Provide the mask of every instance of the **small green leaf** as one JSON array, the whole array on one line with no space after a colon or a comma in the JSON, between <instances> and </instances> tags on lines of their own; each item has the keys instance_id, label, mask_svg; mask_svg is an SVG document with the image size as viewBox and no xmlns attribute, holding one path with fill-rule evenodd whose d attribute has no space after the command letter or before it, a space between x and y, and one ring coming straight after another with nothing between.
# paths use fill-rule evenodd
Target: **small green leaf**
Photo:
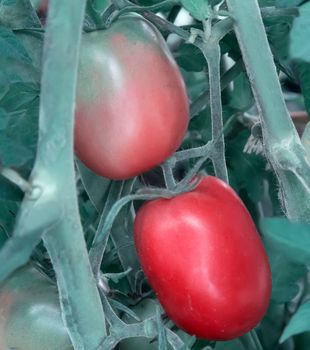
<instances>
[{"instance_id":1,"label":"small green leaf","mask_svg":"<svg viewBox=\"0 0 310 350\"><path fill-rule=\"evenodd\" d=\"M164 326L162 322L161 315L161 310L159 306L157 306L156 311L156 318L158 330L158 349L161 350L168 350L168 343L166 331Z\"/></svg>"},{"instance_id":2,"label":"small green leaf","mask_svg":"<svg viewBox=\"0 0 310 350\"><path fill-rule=\"evenodd\" d=\"M188 10L193 17L199 20L203 20L207 18L209 14L209 1L207 0L181 0L181 2L185 9Z\"/></svg>"},{"instance_id":3,"label":"small green leaf","mask_svg":"<svg viewBox=\"0 0 310 350\"><path fill-rule=\"evenodd\" d=\"M17 202L11 201L0 200L0 231L3 230L6 236L10 236L12 233L13 228L15 220L19 206ZM2 242L1 238L0 241Z\"/></svg>"},{"instance_id":4,"label":"small green leaf","mask_svg":"<svg viewBox=\"0 0 310 350\"><path fill-rule=\"evenodd\" d=\"M289 51L291 59L300 60L307 62L310 62L310 43L309 39L310 31L310 2L306 2L306 3L299 7L299 16L295 18L294 23L293 21L293 26L290 32Z\"/></svg>"},{"instance_id":5,"label":"small green leaf","mask_svg":"<svg viewBox=\"0 0 310 350\"><path fill-rule=\"evenodd\" d=\"M1 176L0 177L0 203L2 199L3 200L20 202L22 199L24 194L17 186L13 184L7 179Z\"/></svg>"},{"instance_id":6,"label":"small green leaf","mask_svg":"<svg viewBox=\"0 0 310 350\"><path fill-rule=\"evenodd\" d=\"M271 240L283 254L292 261L299 263L308 265L310 260L310 225L301 223L292 222L285 218L267 218L261 221L260 226L267 240Z\"/></svg>"},{"instance_id":7,"label":"small green leaf","mask_svg":"<svg viewBox=\"0 0 310 350\"><path fill-rule=\"evenodd\" d=\"M272 250L268 249L270 265L271 265L272 276L272 295L271 299L277 303L285 303L290 301L299 293L299 288L297 283L301 277L305 275L307 271L305 265L296 264L289 261L283 256L275 249Z\"/></svg>"},{"instance_id":8,"label":"small green leaf","mask_svg":"<svg viewBox=\"0 0 310 350\"><path fill-rule=\"evenodd\" d=\"M275 0L275 6L279 8L290 7L294 7L298 6L304 2L304 0Z\"/></svg>"},{"instance_id":9,"label":"small green leaf","mask_svg":"<svg viewBox=\"0 0 310 350\"><path fill-rule=\"evenodd\" d=\"M215 347L214 350L237 350L235 349L241 350L245 350L244 346L242 344L239 339L234 339L236 340L227 341L223 342L219 341L217 342Z\"/></svg>"},{"instance_id":10,"label":"small green leaf","mask_svg":"<svg viewBox=\"0 0 310 350\"><path fill-rule=\"evenodd\" d=\"M230 107L243 111L247 110L252 106L254 101L253 97L250 83L246 74L245 73L241 73L234 81L234 87L230 102L229 103Z\"/></svg>"},{"instance_id":11,"label":"small green leaf","mask_svg":"<svg viewBox=\"0 0 310 350\"><path fill-rule=\"evenodd\" d=\"M308 113L310 114L310 62L296 61L295 60L294 65L295 69L298 81L299 81L304 99L305 105Z\"/></svg>"},{"instance_id":12,"label":"small green leaf","mask_svg":"<svg viewBox=\"0 0 310 350\"><path fill-rule=\"evenodd\" d=\"M5 109L4 109L0 107L0 130L2 130L6 128L8 124L8 120L9 120L8 114Z\"/></svg>"},{"instance_id":13,"label":"small green leaf","mask_svg":"<svg viewBox=\"0 0 310 350\"><path fill-rule=\"evenodd\" d=\"M2 165L8 167L13 166L17 167L22 165L29 161L29 160L33 158L33 153L26 147L22 144L13 140L0 132L0 161Z\"/></svg>"},{"instance_id":14,"label":"small green leaf","mask_svg":"<svg viewBox=\"0 0 310 350\"><path fill-rule=\"evenodd\" d=\"M202 53L198 48L193 45L189 44L182 44L177 52L175 56L175 58L178 64L187 71L191 71L198 72L202 71L206 65L206 61Z\"/></svg>"},{"instance_id":15,"label":"small green leaf","mask_svg":"<svg viewBox=\"0 0 310 350\"><path fill-rule=\"evenodd\" d=\"M111 3L111 0L94 0L93 3L94 8L98 11L101 12L105 10Z\"/></svg>"},{"instance_id":16,"label":"small green leaf","mask_svg":"<svg viewBox=\"0 0 310 350\"><path fill-rule=\"evenodd\" d=\"M107 192L111 183L111 180L97 175L89 169L80 161L76 158L76 163L84 186L87 193L93 205L94 205L98 212L101 212L105 205Z\"/></svg>"},{"instance_id":17,"label":"small green leaf","mask_svg":"<svg viewBox=\"0 0 310 350\"><path fill-rule=\"evenodd\" d=\"M300 306L296 313L295 313L286 327L280 339L280 343L282 343L286 340L292 336L300 333L305 332L310 330L310 301L307 301L307 302Z\"/></svg>"},{"instance_id":18,"label":"small green leaf","mask_svg":"<svg viewBox=\"0 0 310 350\"><path fill-rule=\"evenodd\" d=\"M13 28L28 28L41 27L41 24L29 0L0 0L0 25Z\"/></svg>"},{"instance_id":19,"label":"small green leaf","mask_svg":"<svg viewBox=\"0 0 310 350\"><path fill-rule=\"evenodd\" d=\"M308 122L304 130L302 137L302 143L307 153L309 160L310 158L310 122Z\"/></svg>"},{"instance_id":20,"label":"small green leaf","mask_svg":"<svg viewBox=\"0 0 310 350\"><path fill-rule=\"evenodd\" d=\"M286 304L279 304L271 301L267 312L257 328L262 344L263 349L277 349L278 341L283 331L283 320L285 316L286 310Z\"/></svg>"},{"instance_id":21,"label":"small green leaf","mask_svg":"<svg viewBox=\"0 0 310 350\"><path fill-rule=\"evenodd\" d=\"M29 55L16 36L10 29L4 27L0 27L0 48L1 60L8 59L20 60L31 64L31 60Z\"/></svg>"}]
</instances>

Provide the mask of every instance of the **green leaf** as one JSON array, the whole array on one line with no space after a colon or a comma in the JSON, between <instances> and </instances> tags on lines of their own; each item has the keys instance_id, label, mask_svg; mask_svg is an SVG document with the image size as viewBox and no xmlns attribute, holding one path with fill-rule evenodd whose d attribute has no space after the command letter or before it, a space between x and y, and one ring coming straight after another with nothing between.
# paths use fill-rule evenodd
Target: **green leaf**
<instances>
[{"instance_id":1,"label":"green leaf","mask_svg":"<svg viewBox=\"0 0 310 350\"><path fill-rule=\"evenodd\" d=\"M288 7L294 7L298 6L304 2L306 0L275 0L275 6L279 8Z\"/></svg>"},{"instance_id":2,"label":"green leaf","mask_svg":"<svg viewBox=\"0 0 310 350\"><path fill-rule=\"evenodd\" d=\"M202 53L198 48L193 45L189 44L182 44L175 55L175 58L178 64L187 71L199 72L203 70L206 65L206 61Z\"/></svg>"},{"instance_id":3,"label":"green leaf","mask_svg":"<svg viewBox=\"0 0 310 350\"><path fill-rule=\"evenodd\" d=\"M286 305L282 304L274 303L276 302L271 301L267 312L257 328L257 332L261 340L263 349L268 349L272 350L277 348L279 338L283 331L283 320L285 316L286 309Z\"/></svg>"},{"instance_id":4,"label":"green leaf","mask_svg":"<svg viewBox=\"0 0 310 350\"><path fill-rule=\"evenodd\" d=\"M245 73L241 73L233 82L234 86L233 92L232 92L230 101L229 102L230 107L234 108L238 110L243 111L247 110L253 105L254 101L251 88L250 83L246 74Z\"/></svg>"},{"instance_id":5,"label":"green leaf","mask_svg":"<svg viewBox=\"0 0 310 350\"><path fill-rule=\"evenodd\" d=\"M24 164L33 158L33 154L28 148L23 145L0 133L0 160L2 165L8 167L14 166L16 167L20 166Z\"/></svg>"},{"instance_id":6,"label":"green leaf","mask_svg":"<svg viewBox=\"0 0 310 350\"><path fill-rule=\"evenodd\" d=\"M293 316L284 330L282 335L280 339L280 343L282 343L286 340L292 336L300 333L305 332L310 330L310 301L307 301L299 307L297 311Z\"/></svg>"},{"instance_id":7,"label":"green leaf","mask_svg":"<svg viewBox=\"0 0 310 350\"><path fill-rule=\"evenodd\" d=\"M39 83L40 79L41 54L42 50L43 36L34 36L20 32L19 35L15 35L9 28L0 27L0 66L6 69L2 70L0 76L0 85L1 89L9 83L20 82L26 82Z\"/></svg>"},{"instance_id":8,"label":"green leaf","mask_svg":"<svg viewBox=\"0 0 310 350\"><path fill-rule=\"evenodd\" d=\"M28 30L20 30L15 32L16 36L27 52L31 59L31 65L37 69L34 72L36 73L36 82L40 82L41 78L41 68L43 48L44 32L40 32Z\"/></svg>"},{"instance_id":9,"label":"green leaf","mask_svg":"<svg viewBox=\"0 0 310 350\"><path fill-rule=\"evenodd\" d=\"M310 2L306 2L306 3L299 7L299 16L295 18L290 34L289 51L291 59L300 60L310 62L310 43L309 39L310 31Z\"/></svg>"},{"instance_id":10,"label":"green leaf","mask_svg":"<svg viewBox=\"0 0 310 350\"><path fill-rule=\"evenodd\" d=\"M242 350L246 350L242 344L239 339L236 339L234 340L223 342L218 341L215 346L214 350L237 350L235 349Z\"/></svg>"},{"instance_id":11,"label":"green leaf","mask_svg":"<svg viewBox=\"0 0 310 350\"><path fill-rule=\"evenodd\" d=\"M168 343L166 331L161 318L161 310L159 306L156 309L156 318L158 330L158 349L163 350L168 350Z\"/></svg>"},{"instance_id":12,"label":"green leaf","mask_svg":"<svg viewBox=\"0 0 310 350\"><path fill-rule=\"evenodd\" d=\"M2 130L6 128L8 124L9 118L8 114L7 114L6 110L0 107L0 130Z\"/></svg>"},{"instance_id":13,"label":"green leaf","mask_svg":"<svg viewBox=\"0 0 310 350\"><path fill-rule=\"evenodd\" d=\"M310 63L301 61L294 61L293 64L294 70L300 85L304 99L305 106L307 110L307 111L310 115Z\"/></svg>"},{"instance_id":14,"label":"green leaf","mask_svg":"<svg viewBox=\"0 0 310 350\"><path fill-rule=\"evenodd\" d=\"M292 223L285 218L266 218L260 222L260 228L263 234L266 249L268 254L271 267L273 280L272 291L272 300L278 303L284 303L292 300L297 294L299 290L298 283L301 277L305 276L307 272L305 264L309 264L309 260L305 260L307 256L299 248L303 250L307 243L307 239L303 240L306 231L302 231L307 225Z\"/></svg>"},{"instance_id":15,"label":"green leaf","mask_svg":"<svg viewBox=\"0 0 310 350\"><path fill-rule=\"evenodd\" d=\"M111 3L111 0L94 0L93 3L94 8L98 11L101 12L105 10Z\"/></svg>"},{"instance_id":16,"label":"green leaf","mask_svg":"<svg viewBox=\"0 0 310 350\"><path fill-rule=\"evenodd\" d=\"M181 0L181 2L185 9L188 10L193 17L199 20L203 20L207 18L209 14L209 1L207 0Z\"/></svg>"},{"instance_id":17,"label":"green leaf","mask_svg":"<svg viewBox=\"0 0 310 350\"><path fill-rule=\"evenodd\" d=\"M310 338L310 333L309 331L307 332L301 333L295 336L294 335L294 340L295 348L299 350L309 350Z\"/></svg>"},{"instance_id":18,"label":"green leaf","mask_svg":"<svg viewBox=\"0 0 310 350\"><path fill-rule=\"evenodd\" d=\"M41 24L29 0L0 0L0 25L13 28L26 28L41 27Z\"/></svg>"},{"instance_id":19,"label":"green leaf","mask_svg":"<svg viewBox=\"0 0 310 350\"><path fill-rule=\"evenodd\" d=\"M27 163L27 169L30 170L29 167L33 162L37 144L38 120L38 111L39 107L38 90L32 83L16 83L10 85L9 91L4 95L0 101L0 106L5 109L9 117L6 129L0 130L0 158L4 165L10 167L10 166L19 167L23 166Z\"/></svg>"},{"instance_id":20,"label":"green leaf","mask_svg":"<svg viewBox=\"0 0 310 350\"><path fill-rule=\"evenodd\" d=\"M10 84L10 88L6 95L2 98L0 102L2 107L11 112L24 110L31 105L33 101L39 97L39 87L37 84L31 83L16 82Z\"/></svg>"},{"instance_id":21,"label":"green leaf","mask_svg":"<svg viewBox=\"0 0 310 350\"><path fill-rule=\"evenodd\" d=\"M261 7L274 6L274 4L276 0L258 0L259 6Z\"/></svg>"},{"instance_id":22,"label":"green leaf","mask_svg":"<svg viewBox=\"0 0 310 350\"><path fill-rule=\"evenodd\" d=\"M1 60L6 59L11 60L9 59L13 59L23 61L27 63L31 63L31 59L27 52L14 33L9 29L4 27L0 27L0 46Z\"/></svg>"},{"instance_id":23,"label":"green leaf","mask_svg":"<svg viewBox=\"0 0 310 350\"><path fill-rule=\"evenodd\" d=\"M289 259L295 262L308 265L310 260L310 225L301 223L292 222L285 218L267 218L262 220L260 224L261 229L263 232L266 239L271 240L274 245Z\"/></svg>"},{"instance_id":24,"label":"green leaf","mask_svg":"<svg viewBox=\"0 0 310 350\"><path fill-rule=\"evenodd\" d=\"M293 263L289 261L279 253L276 249L272 250L268 249L269 255L269 259L271 267L272 275L272 295L271 299L277 303L285 303L290 301L298 294L299 290L298 283L299 279L307 273L306 267L303 265Z\"/></svg>"},{"instance_id":25,"label":"green leaf","mask_svg":"<svg viewBox=\"0 0 310 350\"><path fill-rule=\"evenodd\" d=\"M0 177L0 200L14 201L19 202L22 200L24 193L15 185L5 178L1 176Z\"/></svg>"},{"instance_id":26,"label":"green leaf","mask_svg":"<svg viewBox=\"0 0 310 350\"><path fill-rule=\"evenodd\" d=\"M135 247L133 240L133 222L132 205L131 203L123 207L122 209L116 218L113 224L110 236L115 247L120 261L124 271L131 269L127 276L130 285L133 292L135 292L135 285L137 273L141 268L138 259ZM124 181L113 182L111 186L116 186L118 183L121 184L121 190L119 198L123 197L131 193L134 183L135 179L132 179Z\"/></svg>"},{"instance_id":27,"label":"green leaf","mask_svg":"<svg viewBox=\"0 0 310 350\"><path fill-rule=\"evenodd\" d=\"M102 211L105 205L106 201L106 197L108 189L111 183L111 180L97 175L89 169L80 161L76 158L76 163L84 186L87 193L91 201L99 213Z\"/></svg>"},{"instance_id":28,"label":"green leaf","mask_svg":"<svg viewBox=\"0 0 310 350\"><path fill-rule=\"evenodd\" d=\"M242 151L249 138L250 134L248 130L243 130L236 135L233 139L227 141L226 152L227 162L230 172L235 180L235 182L238 191L245 189L251 200L255 203L259 202L262 198L264 194L264 179L268 175L265 169L266 161L261 155L257 155L254 153L248 154Z\"/></svg>"},{"instance_id":29,"label":"green leaf","mask_svg":"<svg viewBox=\"0 0 310 350\"><path fill-rule=\"evenodd\" d=\"M0 200L0 231L2 230L5 234L6 237L11 235L13 230L15 220L19 206L17 202ZM2 238L1 243L3 240Z\"/></svg>"}]
</instances>

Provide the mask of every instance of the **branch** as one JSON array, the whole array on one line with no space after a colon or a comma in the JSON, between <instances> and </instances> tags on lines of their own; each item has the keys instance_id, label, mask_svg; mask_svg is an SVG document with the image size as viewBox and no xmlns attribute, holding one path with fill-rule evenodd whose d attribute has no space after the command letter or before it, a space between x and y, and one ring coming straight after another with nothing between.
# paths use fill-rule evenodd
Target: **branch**
<instances>
[{"instance_id":1,"label":"branch","mask_svg":"<svg viewBox=\"0 0 310 350\"><path fill-rule=\"evenodd\" d=\"M78 58L85 4L86 0L54 0L50 2L44 47L44 57L39 125L39 136L36 160L30 179L30 191L26 192L12 237L5 245L0 253L0 279L3 279L28 260L32 251L42 236L55 270L64 322L68 330L74 348L81 350L96 349L105 336L105 320L99 293L91 269L79 215L75 182L73 147L74 100L77 75Z\"/></svg>"},{"instance_id":2,"label":"branch","mask_svg":"<svg viewBox=\"0 0 310 350\"><path fill-rule=\"evenodd\" d=\"M240 1L236 0L227 0L228 7L235 21L234 27L242 53L247 72L249 77L261 120L264 144L266 151L266 155L272 166L277 176L281 186L282 202L288 218L298 220L310 221L310 164L307 158L305 150L302 145L285 104L276 70L266 34L257 0Z\"/></svg>"}]
</instances>

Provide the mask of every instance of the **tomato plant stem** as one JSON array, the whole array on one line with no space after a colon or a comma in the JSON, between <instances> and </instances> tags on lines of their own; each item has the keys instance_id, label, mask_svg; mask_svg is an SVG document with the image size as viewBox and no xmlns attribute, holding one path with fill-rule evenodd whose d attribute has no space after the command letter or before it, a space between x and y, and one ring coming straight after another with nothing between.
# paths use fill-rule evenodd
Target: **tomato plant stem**
<instances>
[{"instance_id":1,"label":"tomato plant stem","mask_svg":"<svg viewBox=\"0 0 310 350\"><path fill-rule=\"evenodd\" d=\"M228 183L228 176L225 159L225 147L223 130L222 109L220 75L220 60L221 56L219 42L226 33L231 30L232 26L231 20L227 19L220 22L213 26L209 34L210 28L211 27L205 24L205 33L206 37L203 45L199 45L207 61L208 66L210 93L210 101L212 124L212 137L214 144L215 151L211 159L212 159L213 164L216 176Z\"/></svg>"},{"instance_id":2,"label":"tomato plant stem","mask_svg":"<svg viewBox=\"0 0 310 350\"><path fill-rule=\"evenodd\" d=\"M249 333L252 338L257 350L263 350L263 348L261 344L259 339L255 330L251 330Z\"/></svg>"},{"instance_id":3,"label":"tomato plant stem","mask_svg":"<svg viewBox=\"0 0 310 350\"><path fill-rule=\"evenodd\" d=\"M163 173L166 186L167 189L172 190L175 188L176 184L176 182L173 173L173 167L171 166L171 162L168 160L161 166Z\"/></svg>"},{"instance_id":4,"label":"tomato plant stem","mask_svg":"<svg viewBox=\"0 0 310 350\"><path fill-rule=\"evenodd\" d=\"M243 63L241 59L240 59L226 72L225 72L221 78L221 91L228 87L229 84L242 72L243 68ZM190 107L190 117L192 118L196 116L197 115L210 104L209 91L209 89L208 89L200 95L197 99L193 101Z\"/></svg>"},{"instance_id":5,"label":"tomato plant stem","mask_svg":"<svg viewBox=\"0 0 310 350\"><path fill-rule=\"evenodd\" d=\"M266 154L279 180L283 206L289 219L310 221L310 164L287 109L283 98L280 84L267 38L257 0L250 0L243 2L236 0L227 0L228 7L234 19L234 27L241 50L260 116Z\"/></svg>"},{"instance_id":6,"label":"tomato plant stem","mask_svg":"<svg viewBox=\"0 0 310 350\"><path fill-rule=\"evenodd\" d=\"M78 55L85 4L85 0L67 1L55 0L50 3L44 50L44 57L39 126L39 136L37 154L30 181L33 190L25 196L15 227L14 234L1 251L0 256L1 265L6 267L0 271L0 278L4 278L16 268L28 260L33 249L44 234L44 242L47 248L56 273L63 318L68 330L73 345L76 350L96 349L105 335L105 320L99 294L91 271L79 215L75 179L73 147L74 100L78 61Z\"/></svg>"}]
</instances>

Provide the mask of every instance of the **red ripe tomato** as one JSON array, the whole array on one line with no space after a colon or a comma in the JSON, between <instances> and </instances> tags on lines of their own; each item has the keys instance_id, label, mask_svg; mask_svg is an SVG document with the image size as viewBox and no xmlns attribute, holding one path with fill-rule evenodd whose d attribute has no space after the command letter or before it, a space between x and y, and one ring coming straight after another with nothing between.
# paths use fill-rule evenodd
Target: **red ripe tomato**
<instances>
[{"instance_id":1,"label":"red ripe tomato","mask_svg":"<svg viewBox=\"0 0 310 350\"><path fill-rule=\"evenodd\" d=\"M255 327L262 318L268 306L271 292L271 272L263 245L248 211L234 191L222 181L209 175L203 179L195 190L177 196L171 199L159 199L145 203L137 212L134 227L135 243L142 267L149 282L155 291L168 316L183 330L198 337L214 340L227 340L240 336Z\"/></svg>"},{"instance_id":2,"label":"red ripe tomato","mask_svg":"<svg viewBox=\"0 0 310 350\"><path fill-rule=\"evenodd\" d=\"M75 124L75 150L78 157L92 170L98 174L113 179L123 179L132 177L148 170L164 161L180 146L188 125L188 102L184 82L177 66L162 36L154 26L142 17L135 15L126 15L113 24L109 29L90 33L83 35L80 57Z\"/></svg>"}]
</instances>

